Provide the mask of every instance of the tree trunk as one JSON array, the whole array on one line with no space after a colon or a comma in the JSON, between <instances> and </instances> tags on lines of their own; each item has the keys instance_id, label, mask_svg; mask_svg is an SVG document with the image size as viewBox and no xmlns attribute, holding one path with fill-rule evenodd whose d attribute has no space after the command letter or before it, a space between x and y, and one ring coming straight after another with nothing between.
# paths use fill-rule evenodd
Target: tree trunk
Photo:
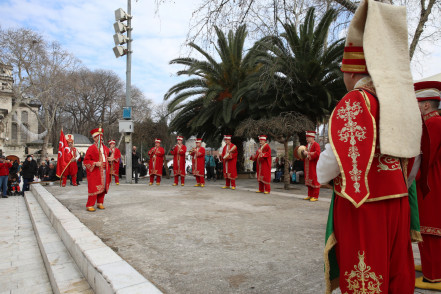
<instances>
[{"instance_id":1,"label":"tree trunk","mask_svg":"<svg viewBox=\"0 0 441 294\"><path fill-rule=\"evenodd\" d=\"M425 1L421 1L421 9L420 18L413 37L409 50L410 60L412 60L414 53L422 33L423 33L424 27L426 22L427 22L433 6L436 1L437 0L430 0L426 9L424 6Z\"/></svg>"},{"instance_id":2,"label":"tree trunk","mask_svg":"<svg viewBox=\"0 0 441 294\"><path fill-rule=\"evenodd\" d=\"M284 188L285 190L289 190L290 186L290 182L289 167L290 165L288 153L289 153L288 143L288 139L287 139L283 142L284 146L285 154L284 159L285 157L284 174Z\"/></svg>"},{"instance_id":3,"label":"tree trunk","mask_svg":"<svg viewBox=\"0 0 441 294\"><path fill-rule=\"evenodd\" d=\"M243 137L239 137L233 136L232 139L232 143L237 146L236 147L238 151L237 162L237 171L238 173L243 172L245 171L244 164L244 149L243 144L245 140Z\"/></svg>"}]
</instances>

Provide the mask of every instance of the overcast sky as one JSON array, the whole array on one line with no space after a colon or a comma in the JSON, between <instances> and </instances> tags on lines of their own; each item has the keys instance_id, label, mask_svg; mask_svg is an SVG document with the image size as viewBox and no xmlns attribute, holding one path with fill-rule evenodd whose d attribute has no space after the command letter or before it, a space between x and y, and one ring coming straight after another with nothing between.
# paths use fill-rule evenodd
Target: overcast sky
<instances>
[{"instance_id":1,"label":"overcast sky","mask_svg":"<svg viewBox=\"0 0 441 294\"><path fill-rule=\"evenodd\" d=\"M112 50L114 46L113 35L114 12L118 7L127 10L127 0L0 0L0 9L1 13L0 24L2 28L15 27L23 27L30 28L46 36L51 40L55 40L81 60L84 65L93 70L98 69L114 70L125 81L125 57L116 59ZM170 4L163 4L156 14L154 0L132 0L133 29L132 34L133 41L132 74L132 83L142 90L147 98L151 99L157 104L162 103L165 92L172 86L181 80L174 75L180 67L169 65L169 61L180 56L188 29L191 16L199 1L195 0L177 0ZM415 59L412 65L414 78L418 79L436 74L441 71L441 48L428 44L424 44L429 55Z\"/></svg>"}]
</instances>

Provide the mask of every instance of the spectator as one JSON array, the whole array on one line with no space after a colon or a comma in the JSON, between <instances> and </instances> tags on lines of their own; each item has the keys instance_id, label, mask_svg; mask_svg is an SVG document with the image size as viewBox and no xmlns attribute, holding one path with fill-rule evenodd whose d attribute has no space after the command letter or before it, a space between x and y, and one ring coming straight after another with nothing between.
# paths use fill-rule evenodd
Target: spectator
<instances>
[{"instance_id":1,"label":"spectator","mask_svg":"<svg viewBox=\"0 0 441 294\"><path fill-rule=\"evenodd\" d=\"M20 192L20 180L18 175L16 174L18 173L10 173L9 175L10 185L10 189L11 195L15 196L16 195L23 195L23 196L25 195Z\"/></svg>"},{"instance_id":2,"label":"spectator","mask_svg":"<svg viewBox=\"0 0 441 294\"><path fill-rule=\"evenodd\" d=\"M56 175L56 170L55 166L53 162L50 162L49 167L47 170L47 174L44 177L44 181L57 181L59 179Z\"/></svg>"},{"instance_id":3,"label":"spectator","mask_svg":"<svg viewBox=\"0 0 441 294\"><path fill-rule=\"evenodd\" d=\"M138 183L139 164L139 155L136 151L136 146L133 146L132 149L132 166L133 172L135 176L135 183Z\"/></svg>"},{"instance_id":4,"label":"spectator","mask_svg":"<svg viewBox=\"0 0 441 294\"><path fill-rule=\"evenodd\" d=\"M209 182L212 178L215 182L216 180L215 173L214 169L215 170L216 165L214 157L211 155L206 155L206 160L205 158L206 163L207 175L207 179Z\"/></svg>"},{"instance_id":5,"label":"spectator","mask_svg":"<svg viewBox=\"0 0 441 294\"><path fill-rule=\"evenodd\" d=\"M300 179L300 176L304 176L304 165L302 160L295 160L293 165L293 169L292 173L295 174L295 183L293 180L293 183L298 184Z\"/></svg>"},{"instance_id":6,"label":"spectator","mask_svg":"<svg viewBox=\"0 0 441 294\"><path fill-rule=\"evenodd\" d=\"M46 169L47 171L48 167L45 160L41 161L41 164L38 169L38 178L43 181L44 176L46 173Z\"/></svg>"},{"instance_id":7,"label":"spectator","mask_svg":"<svg viewBox=\"0 0 441 294\"><path fill-rule=\"evenodd\" d=\"M219 156L217 156L215 160L216 164L216 169L217 179L222 179L223 177L223 163Z\"/></svg>"},{"instance_id":8,"label":"spectator","mask_svg":"<svg viewBox=\"0 0 441 294\"><path fill-rule=\"evenodd\" d=\"M84 157L85 155L83 151L82 153L81 151L80 156L77 162L77 168L78 166L77 175L77 185L80 185L80 183L83 179L84 175L83 163Z\"/></svg>"},{"instance_id":9,"label":"spectator","mask_svg":"<svg viewBox=\"0 0 441 294\"><path fill-rule=\"evenodd\" d=\"M32 155L28 155L22 167L23 187L23 191L29 191L29 183L33 181L34 177L38 175L38 169L36 161L34 160Z\"/></svg>"},{"instance_id":10,"label":"spectator","mask_svg":"<svg viewBox=\"0 0 441 294\"><path fill-rule=\"evenodd\" d=\"M8 178L9 174L9 170L12 166L12 163L8 160L5 159L5 156L1 156L0 159L0 188L2 195L1 197L4 198L8 198L7 193Z\"/></svg>"}]
</instances>

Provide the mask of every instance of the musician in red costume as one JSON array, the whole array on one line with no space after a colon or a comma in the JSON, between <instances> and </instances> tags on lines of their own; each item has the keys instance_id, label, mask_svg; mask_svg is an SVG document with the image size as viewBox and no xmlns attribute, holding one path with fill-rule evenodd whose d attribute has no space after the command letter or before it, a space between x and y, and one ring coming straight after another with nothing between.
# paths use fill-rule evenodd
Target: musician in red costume
<instances>
[{"instance_id":1,"label":"musician in red costume","mask_svg":"<svg viewBox=\"0 0 441 294\"><path fill-rule=\"evenodd\" d=\"M413 90L413 84L408 56L406 8L368 0L364 0L358 7L348 30L341 69L344 74L344 82L348 92L333 110L329 120L329 141L317 164L318 183L324 184L333 179L334 193L331 202L326 233L325 262L326 293L330 293L339 286L342 293L388 293L413 294L415 274L411 241L411 212L408 196L407 175L408 159L420 154L421 119ZM382 54L378 54L379 43L382 47Z\"/></svg>"},{"instance_id":2,"label":"musician in red costume","mask_svg":"<svg viewBox=\"0 0 441 294\"><path fill-rule=\"evenodd\" d=\"M116 185L119 185L119 168L121 156L121 152L120 151L116 146L116 141L114 140L110 140L109 142L108 140L109 147L109 151L110 155L108 158L110 169L110 175L112 178L112 174L114 176Z\"/></svg>"},{"instance_id":3,"label":"musician in red costume","mask_svg":"<svg viewBox=\"0 0 441 294\"><path fill-rule=\"evenodd\" d=\"M259 137L259 142L260 146L254 155L250 156L250 160L256 161L256 170L257 180L259 185L259 189L255 193L260 193L269 194L271 190L270 184L271 180L271 165L272 161L271 154L271 148L267 142L267 138L264 134Z\"/></svg>"},{"instance_id":4,"label":"musician in red costume","mask_svg":"<svg viewBox=\"0 0 441 294\"><path fill-rule=\"evenodd\" d=\"M150 157L149 162L149 170L150 180L149 185L153 185L154 179L156 175L156 185L160 185L160 184L162 177L163 162L165 153L164 148L160 146L161 142L159 138L155 139L155 147L151 148L148 153L149 157Z\"/></svg>"},{"instance_id":5,"label":"musician in red costume","mask_svg":"<svg viewBox=\"0 0 441 294\"><path fill-rule=\"evenodd\" d=\"M198 187L204 187L205 183L205 148L201 147L202 141L201 137L195 140L196 146L196 147L191 150L190 154L192 158L192 172L196 179L196 184L193 186Z\"/></svg>"},{"instance_id":6,"label":"musician in red costume","mask_svg":"<svg viewBox=\"0 0 441 294\"><path fill-rule=\"evenodd\" d=\"M316 166L320 155L320 146L315 140L316 131L306 131L306 139L308 144L306 150L303 151L303 155L305 156L304 163L304 168L305 184L308 188L308 196L303 200L308 200L312 202L318 201L320 186L319 182L317 180Z\"/></svg>"},{"instance_id":7,"label":"musician in red costume","mask_svg":"<svg viewBox=\"0 0 441 294\"><path fill-rule=\"evenodd\" d=\"M440 215L441 207L441 117L438 112L440 104L441 82L431 81L420 82L415 84L415 89L418 103L423 119L423 134L421 140L422 158L419 177L417 177L417 184L418 206L420 219L421 233L423 240L419 245L419 249L422 263L421 266L416 266L417 270L422 271L423 276L416 279L415 285L417 288L441 291L441 219Z\"/></svg>"},{"instance_id":8,"label":"musician in red costume","mask_svg":"<svg viewBox=\"0 0 441 294\"><path fill-rule=\"evenodd\" d=\"M185 168L186 160L186 147L183 143L183 137L181 136L177 136L177 143L173 149L171 150L171 154L174 155L173 161L173 165L174 181L173 186L177 186L179 181L179 177L181 177L181 186L184 186L185 182L185 178L186 172Z\"/></svg>"},{"instance_id":9,"label":"musician in red costume","mask_svg":"<svg viewBox=\"0 0 441 294\"><path fill-rule=\"evenodd\" d=\"M71 176L72 180L72 184L73 186L77 186L77 171L78 173L77 161L80 157L80 154L74 146L74 137L72 134L68 134L65 136L68 144L68 148L66 148L64 159L66 164L66 167L63 173L62 178L62 186L64 187L66 186L67 176Z\"/></svg>"},{"instance_id":10,"label":"musician in red costume","mask_svg":"<svg viewBox=\"0 0 441 294\"><path fill-rule=\"evenodd\" d=\"M109 163L108 162L109 149L103 144L103 128L96 128L90 132L93 138L94 142L88 149L85 156L83 164L85 165L87 174L88 190L88 200L86 206L86 210L93 213L96 209L94 207L97 202L97 209L105 209L103 204L105 195L108 192L111 180Z\"/></svg>"},{"instance_id":11,"label":"musician in red costume","mask_svg":"<svg viewBox=\"0 0 441 294\"><path fill-rule=\"evenodd\" d=\"M230 188L231 184L231 189L236 190L237 167L236 167L238 151L236 145L231 143L231 135L224 135L224 140L226 144L223 149L221 156L223 161L223 174L227 184L221 188L225 189Z\"/></svg>"}]
</instances>

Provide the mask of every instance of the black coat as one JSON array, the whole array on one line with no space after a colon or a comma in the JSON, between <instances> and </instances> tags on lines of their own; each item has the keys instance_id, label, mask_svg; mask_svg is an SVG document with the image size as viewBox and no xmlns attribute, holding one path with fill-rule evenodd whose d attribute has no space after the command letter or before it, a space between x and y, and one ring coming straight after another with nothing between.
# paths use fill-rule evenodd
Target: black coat
<instances>
[{"instance_id":1,"label":"black coat","mask_svg":"<svg viewBox=\"0 0 441 294\"><path fill-rule=\"evenodd\" d=\"M38 169L37 164L35 160L30 160L32 161L25 160L22 166L22 176L23 178L32 179L38 174Z\"/></svg>"},{"instance_id":2,"label":"black coat","mask_svg":"<svg viewBox=\"0 0 441 294\"><path fill-rule=\"evenodd\" d=\"M132 152L132 168L138 168L139 166L139 154L137 152L135 153Z\"/></svg>"}]
</instances>

